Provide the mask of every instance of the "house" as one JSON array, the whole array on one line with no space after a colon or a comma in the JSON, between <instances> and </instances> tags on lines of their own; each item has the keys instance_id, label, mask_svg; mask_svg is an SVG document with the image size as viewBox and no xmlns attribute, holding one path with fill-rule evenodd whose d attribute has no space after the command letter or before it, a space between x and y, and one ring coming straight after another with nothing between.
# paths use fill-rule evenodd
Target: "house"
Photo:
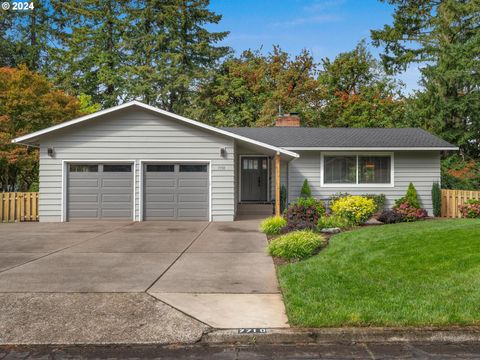
<instances>
[{"instance_id":1,"label":"house","mask_svg":"<svg viewBox=\"0 0 480 360\"><path fill-rule=\"evenodd\" d=\"M232 221L240 211L249 212L248 204L265 204L270 214L275 199L280 197L279 183L288 189L288 201L294 201L298 196L304 179L308 179L314 196L318 198L327 198L336 192L347 192L352 194L385 193L389 205L404 194L409 183L414 183L424 207L431 213L432 209L431 192L432 183L440 180L440 152L458 148L422 130L407 128L392 129L312 128L301 128L299 118L294 114L278 118L276 127L264 128L216 128L139 102L133 101L14 139L14 143L40 147L40 197L39 214L41 222L56 222L82 219L187 220ZM278 201L274 209L279 213Z\"/></svg>"}]
</instances>

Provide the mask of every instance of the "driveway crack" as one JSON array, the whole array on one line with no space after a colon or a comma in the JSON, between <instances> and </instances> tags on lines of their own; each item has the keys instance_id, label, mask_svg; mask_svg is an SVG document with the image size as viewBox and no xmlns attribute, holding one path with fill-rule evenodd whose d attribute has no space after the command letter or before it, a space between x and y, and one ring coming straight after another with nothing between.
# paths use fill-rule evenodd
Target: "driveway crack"
<instances>
[{"instance_id":1,"label":"driveway crack","mask_svg":"<svg viewBox=\"0 0 480 360\"><path fill-rule=\"evenodd\" d=\"M159 279L180 259L193 244L206 230L210 225L210 223L208 223L188 245L175 259L155 280L150 284L144 292L148 292Z\"/></svg>"}]
</instances>

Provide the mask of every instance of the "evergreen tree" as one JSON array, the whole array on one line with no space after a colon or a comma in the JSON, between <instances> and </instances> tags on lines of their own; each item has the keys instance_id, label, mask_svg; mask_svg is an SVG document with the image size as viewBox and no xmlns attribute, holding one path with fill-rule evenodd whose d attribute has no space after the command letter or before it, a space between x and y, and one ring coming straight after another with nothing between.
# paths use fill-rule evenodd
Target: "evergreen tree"
<instances>
[{"instance_id":1,"label":"evergreen tree","mask_svg":"<svg viewBox=\"0 0 480 360\"><path fill-rule=\"evenodd\" d=\"M56 43L57 31L52 20L53 10L50 1L45 1L41 2L34 2L32 7L25 10L4 10L0 11L0 66L7 66L14 67L23 64L33 71L47 72L51 64L51 57L56 50Z\"/></svg>"},{"instance_id":2,"label":"evergreen tree","mask_svg":"<svg viewBox=\"0 0 480 360\"><path fill-rule=\"evenodd\" d=\"M412 102L408 116L413 126L421 126L440 135L445 139L459 145L465 153L476 157L480 156L480 60L478 56L480 47L480 1L474 0L388 0L389 3L395 6L393 25L385 25L383 29L372 31L372 37L376 46L384 46L385 52L382 56L386 68L392 72L404 71L411 63L421 64L422 81L423 88Z\"/></svg>"},{"instance_id":3,"label":"evergreen tree","mask_svg":"<svg viewBox=\"0 0 480 360\"><path fill-rule=\"evenodd\" d=\"M101 103L103 107L110 107L122 102L126 96L125 91L124 62L125 54L123 34L127 26L126 9L132 3L127 0L76 0L66 1L58 0L55 2L56 20L61 28L67 29L61 38L61 51L56 60L55 76L58 83L68 92L75 95L84 93L92 96L94 102Z\"/></svg>"}]
</instances>

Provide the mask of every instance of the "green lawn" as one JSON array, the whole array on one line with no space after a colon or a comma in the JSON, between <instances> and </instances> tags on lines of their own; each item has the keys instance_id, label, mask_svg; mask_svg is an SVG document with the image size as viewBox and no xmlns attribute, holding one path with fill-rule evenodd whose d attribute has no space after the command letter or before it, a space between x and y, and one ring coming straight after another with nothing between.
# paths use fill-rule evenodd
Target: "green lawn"
<instances>
[{"instance_id":1,"label":"green lawn","mask_svg":"<svg viewBox=\"0 0 480 360\"><path fill-rule=\"evenodd\" d=\"M480 324L480 220L441 220L368 227L334 236L327 247L317 255L305 261L281 266L278 272L291 325L309 327L357 326L428 326Z\"/></svg>"}]
</instances>

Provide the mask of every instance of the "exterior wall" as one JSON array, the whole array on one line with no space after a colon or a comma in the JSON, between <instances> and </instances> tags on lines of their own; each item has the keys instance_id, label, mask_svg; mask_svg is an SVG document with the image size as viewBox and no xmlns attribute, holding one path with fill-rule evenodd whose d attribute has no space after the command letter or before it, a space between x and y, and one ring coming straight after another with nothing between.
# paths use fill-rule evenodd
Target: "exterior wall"
<instances>
[{"instance_id":1,"label":"exterior wall","mask_svg":"<svg viewBox=\"0 0 480 360\"><path fill-rule=\"evenodd\" d=\"M321 187L321 168L321 156L319 151L299 151L300 158L294 160L289 163L289 203L298 198L304 179L307 178L311 187L313 196L318 198L327 199L332 195L339 192L346 192L356 195L371 193L380 194L385 194L387 198L387 207L393 206L394 201L404 195L410 182L413 183L418 193L421 204L432 216L432 209L431 190L433 182L440 182L440 153L437 151L398 151L394 152L394 187Z\"/></svg>"},{"instance_id":2,"label":"exterior wall","mask_svg":"<svg viewBox=\"0 0 480 360\"><path fill-rule=\"evenodd\" d=\"M234 143L232 139L143 110L135 109L127 109L58 131L54 136L42 139L40 150L40 201L39 206L40 222L61 222L62 196L62 160L85 160L90 161L131 160L135 161L135 220L140 218L140 183L141 175L140 160L211 160L211 216L213 221L231 221L234 217ZM54 147L56 157L50 158L47 154L47 147ZM227 147L227 157L222 159L220 152L221 147Z\"/></svg>"}]
</instances>

